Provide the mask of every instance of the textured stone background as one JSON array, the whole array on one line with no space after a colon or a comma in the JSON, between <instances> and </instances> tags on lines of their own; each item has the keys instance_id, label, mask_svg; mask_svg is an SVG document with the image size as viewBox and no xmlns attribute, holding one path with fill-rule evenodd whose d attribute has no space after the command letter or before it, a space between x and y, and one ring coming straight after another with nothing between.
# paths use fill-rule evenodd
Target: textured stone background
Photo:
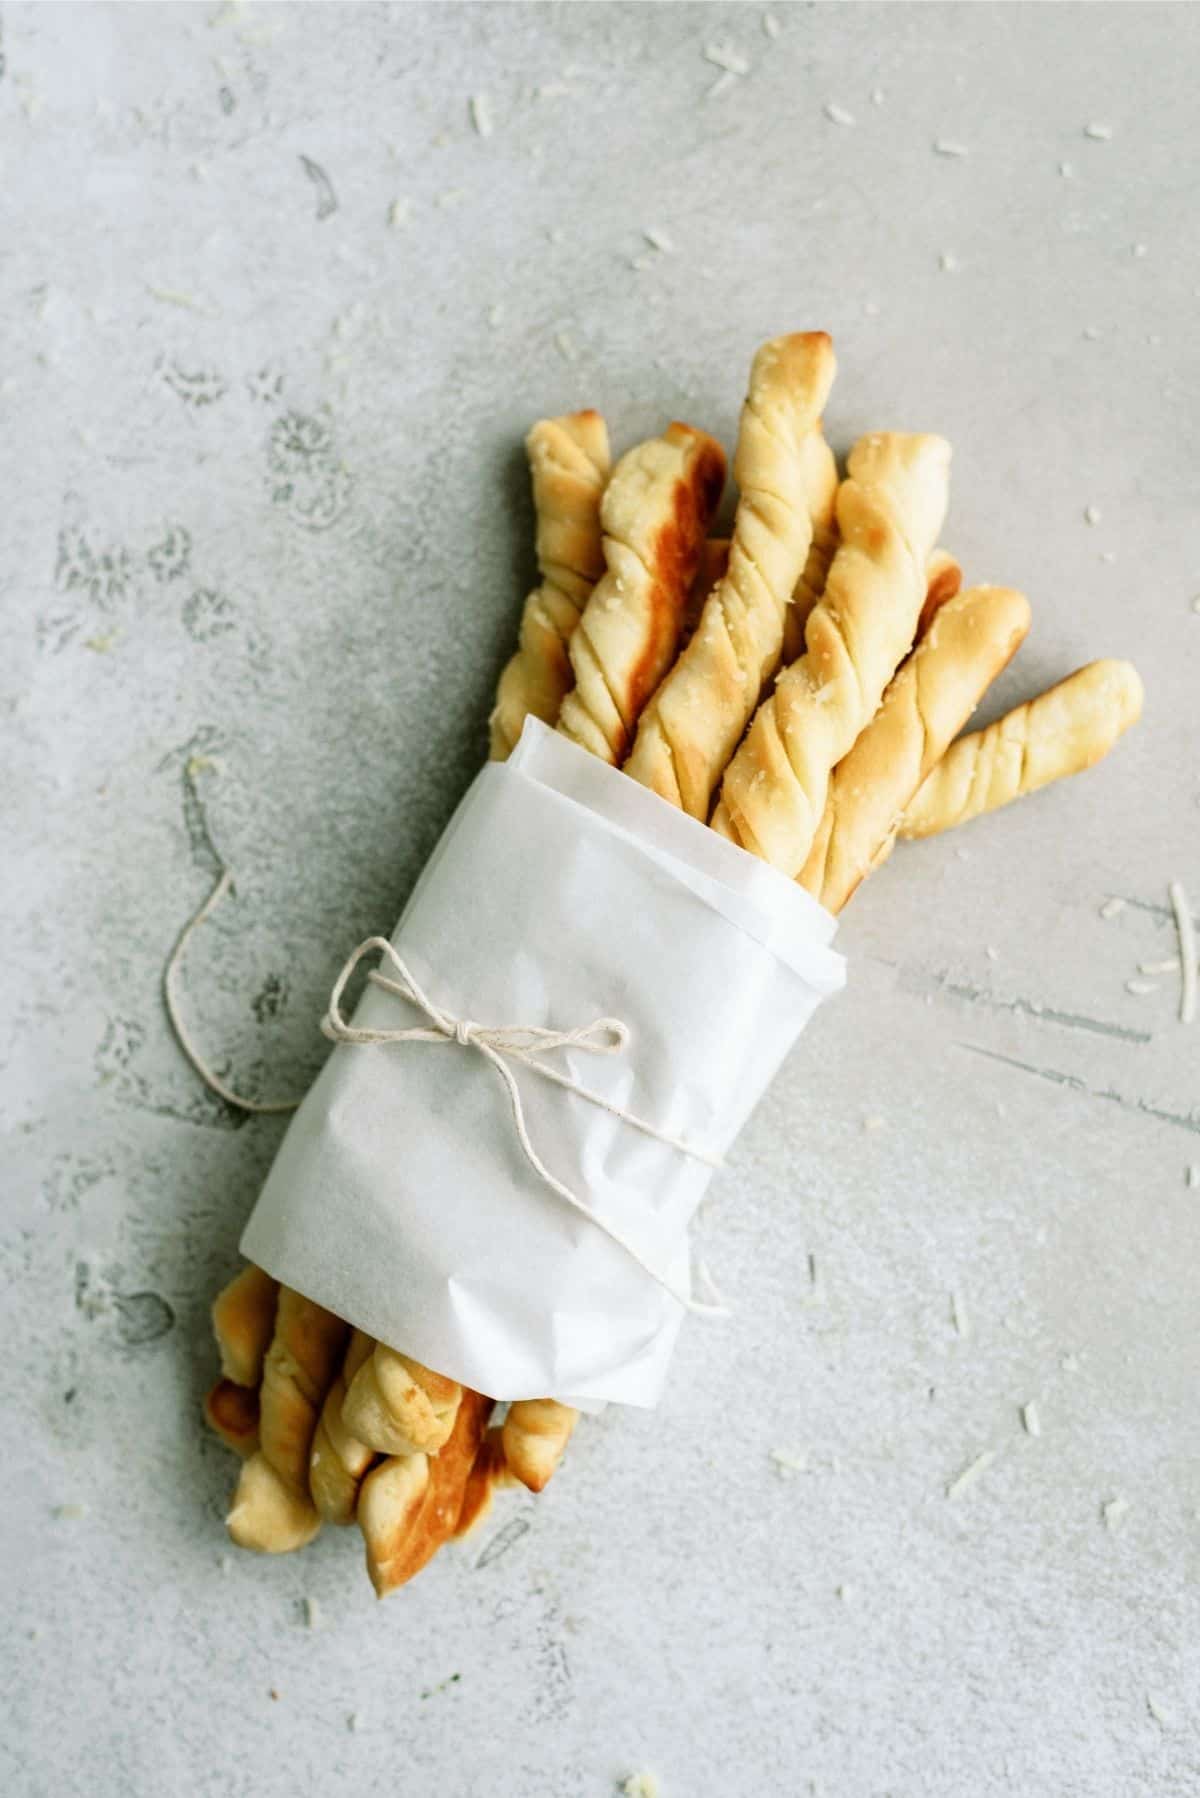
<instances>
[{"instance_id":1,"label":"textured stone background","mask_svg":"<svg viewBox=\"0 0 1200 1798\"><path fill-rule=\"evenodd\" d=\"M5 913L3 1634L0 1781L6 1794L244 1794L275 1798L321 1789L585 1798L647 1767L669 1798L751 1794L1194 1794L1200 1787L1198 1273L1199 1037L1178 1025L1175 980L1137 997L1125 981L1174 948L1167 880L1200 889L1196 496L1198 387L1195 68L1200 16L1185 7L790 7L687 6L216 6L3 6L0 90L0 559ZM488 695L533 567L521 435L545 411L600 405L622 446L678 414L731 436L750 354L763 335L820 324L834 332L843 366L828 424L840 448L867 426L938 429L957 446L949 541L973 576L1027 587L1036 630L997 697L1007 704L1101 652L1135 656L1149 688L1145 724L1100 771L950 839L899 853L846 917L852 986L806 1036L720 1181L703 1249L739 1308L734 1324L688 1330L662 1411L589 1423L542 1501L508 1498L479 1537L377 1607L348 1534L276 1563L230 1554L220 1528L234 1467L197 1418L213 1365L206 1313L280 1129L237 1119L199 1089L165 1029L158 984L165 952L226 858L239 891L190 956L188 1006L242 1082L287 1092L320 1063L314 1017L347 945L391 919L482 752ZM719 93L705 47L725 42L750 66ZM996 1459L957 1501L945 1487L984 1449ZM471 128L470 95L489 97L493 134ZM1024 1434L1018 1407L1034 1399L1043 1433ZM773 1447L808 1465L781 1478Z\"/></svg>"}]
</instances>

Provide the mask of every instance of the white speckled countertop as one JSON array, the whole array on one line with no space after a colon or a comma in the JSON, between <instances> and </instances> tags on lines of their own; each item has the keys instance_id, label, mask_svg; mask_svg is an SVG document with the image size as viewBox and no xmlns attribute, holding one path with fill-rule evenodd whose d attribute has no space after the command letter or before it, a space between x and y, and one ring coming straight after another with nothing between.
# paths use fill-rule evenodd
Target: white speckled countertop
<instances>
[{"instance_id":1,"label":"white speckled countertop","mask_svg":"<svg viewBox=\"0 0 1200 1798\"><path fill-rule=\"evenodd\" d=\"M1198 11L1182 7L804 6L746 6L219 6L0 6L0 562L6 990L3 1062L4 1578L0 1784L7 1798L218 1798L399 1790L464 1798L601 1798L644 1769L670 1798L1195 1794L1200 1788L1200 1189L1200 1034L1178 1024L1175 978L1131 994L1139 964L1174 952L1168 880L1200 893L1197 154ZM873 425L943 431L956 447L949 541L969 574L1026 588L1036 621L997 706L1102 653L1132 655L1147 680L1146 720L1099 771L943 841L898 852L844 921L851 987L811 1028L744 1136L702 1233L737 1320L687 1330L662 1410L589 1422L542 1500L507 1497L480 1535L378 1606L348 1534L275 1562L237 1555L221 1531L234 1464L198 1421L214 1362L206 1315L280 1127L238 1120L200 1090L166 1031L158 984L165 951L225 857L239 891L191 956L188 1003L241 1079L286 1091L320 1063L313 1019L348 944L392 917L482 753L489 693L533 568L522 432L544 412L599 405L622 446L676 414L731 437L752 348L769 333L826 326L842 362L827 425L839 448ZM956 1499L946 1487L985 1450L995 1458ZM472 126L470 96L486 95L490 136ZM722 83L707 46L746 67Z\"/></svg>"}]
</instances>

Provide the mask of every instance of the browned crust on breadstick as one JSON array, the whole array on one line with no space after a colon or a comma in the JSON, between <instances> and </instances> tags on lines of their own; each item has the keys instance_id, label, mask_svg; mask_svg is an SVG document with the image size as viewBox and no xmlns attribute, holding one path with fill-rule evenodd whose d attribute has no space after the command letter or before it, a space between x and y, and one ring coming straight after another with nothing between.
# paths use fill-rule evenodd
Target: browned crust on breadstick
<instances>
[{"instance_id":1,"label":"browned crust on breadstick","mask_svg":"<svg viewBox=\"0 0 1200 1798\"><path fill-rule=\"evenodd\" d=\"M958 739L928 776L905 811L899 833L906 838L929 836L969 820L1097 763L1140 716L1144 694L1141 678L1129 662L1107 659L1091 663L983 729Z\"/></svg>"},{"instance_id":2,"label":"browned crust on breadstick","mask_svg":"<svg viewBox=\"0 0 1200 1798\"><path fill-rule=\"evenodd\" d=\"M513 1475L532 1492L541 1492L553 1476L578 1420L578 1411L557 1401L539 1399L516 1401L511 1405L503 1427L503 1444L506 1461Z\"/></svg>"},{"instance_id":3,"label":"browned crust on breadstick","mask_svg":"<svg viewBox=\"0 0 1200 1798\"><path fill-rule=\"evenodd\" d=\"M719 500L725 477L725 456L719 444L704 432L675 421L663 435L638 445L620 460L606 488L601 508L606 571L594 588L567 649L575 683L562 702L557 729L611 764L623 760L640 712L676 654L689 594L700 560L709 520Z\"/></svg>"},{"instance_id":4,"label":"browned crust on breadstick","mask_svg":"<svg viewBox=\"0 0 1200 1798\"><path fill-rule=\"evenodd\" d=\"M416 1453L436 1454L450 1436L463 1389L455 1382L398 1351L378 1342L350 1381L342 1410L344 1426L354 1438L385 1455L406 1455Z\"/></svg>"},{"instance_id":5,"label":"browned crust on breadstick","mask_svg":"<svg viewBox=\"0 0 1200 1798\"><path fill-rule=\"evenodd\" d=\"M959 594L940 605L927 632L891 682L878 711L834 773L822 823L799 882L831 911L839 912L865 876L886 857L903 809L981 699L991 682L1016 652L1028 629L1031 614L1024 596L1008 588L980 587Z\"/></svg>"},{"instance_id":6,"label":"browned crust on breadstick","mask_svg":"<svg viewBox=\"0 0 1200 1798\"><path fill-rule=\"evenodd\" d=\"M517 650L501 674L490 724L491 759L503 759L511 752L529 712L552 724L572 680L567 647L592 587L604 570L599 507L611 464L607 428L601 414L591 409L534 424L526 439L537 519L537 557L541 581L524 602Z\"/></svg>"},{"instance_id":7,"label":"browned crust on breadstick","mask_svg":"<svg viewBox=\"0 0 1200 1798\"><path fill-rule=\"evenodd\" d=\"M207 1393L204 1403L204 1415L209 1425L222 1441L242 1458L247 1458L258 1450L259 1444L259 1398L257 1389L240 1385L223 1377Z\"/></svg>"},{"instance_id":8,"label":"browned crust on breadstick","mask_svg":"<svg viewBox=\"0 0 1200 1798\"><path fill-rule=\"evenodd\" d=\"M355 1330L342 1364L326 1396L314 1436L309 1461L309 1483L312 1499L323 1520L343 1527L354 1520L360 1482L376 1457L373 1449L353 1436L342 1418L347 1386L374 1349L374 1340L362 1331Z\"/></svg>"},{"instance_id":9,"label":"browned crust on breadstick","mask_svg":"<svg viewBox=\"0 0 1200 1798\"><path fill-rule=\"evenodd\" d=\"M358 1520L364 1536L368 1573L380 1598L410 1580L457 1531L470 1478L493 1401L468 1389L462 1396L451 1435L437 1456L394 1456L366 1476L359 1495Z\"/></svg>"}]
</instances>

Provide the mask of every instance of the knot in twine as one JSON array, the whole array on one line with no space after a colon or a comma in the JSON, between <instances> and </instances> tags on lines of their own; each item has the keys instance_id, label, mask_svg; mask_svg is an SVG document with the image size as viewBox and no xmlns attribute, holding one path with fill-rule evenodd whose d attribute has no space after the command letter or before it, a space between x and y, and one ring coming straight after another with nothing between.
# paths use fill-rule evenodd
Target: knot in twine
<instances>
[{"instance_id":1,"label":"knot in twine","mask_svg":"<svg viewBox=\"0 0 1200 1798\"><path fill-rule=\"evenodd\" d=\"M659 1272L621 1231L603 1220L574 1190L555 1177L539 1155L530 1139L518 1083L510 1062L516 1062L663 1144L716 1169L723 1165L720 1157L661 1129L539 1059L541 1054L572 1049L600 1056L620 1055L629 1045L631 1030L622 1020L604 1016L572 1029L559 1030L533 1025L490 1026L456 1016L435 1004L391 943L385 938L372 935L351 953L336 980L321 1028L324 1035L337 1044L375 1046L409 1043L450 1044L477 1050L495 1070L507 1091L518 1141L525 1158L543 1184L618 1244L650 1277L688 1311L708 1315L728 1315L709 1277L700 1269L717 1302L698 1301ZM346 986L363 958L374 952L380 952L393 967L395 979L374 968L367 977L371 983L414 1006L428 1018L431 1027L374 1028L354 1026L340 1009Z\"/></svg>"}]
</instances>

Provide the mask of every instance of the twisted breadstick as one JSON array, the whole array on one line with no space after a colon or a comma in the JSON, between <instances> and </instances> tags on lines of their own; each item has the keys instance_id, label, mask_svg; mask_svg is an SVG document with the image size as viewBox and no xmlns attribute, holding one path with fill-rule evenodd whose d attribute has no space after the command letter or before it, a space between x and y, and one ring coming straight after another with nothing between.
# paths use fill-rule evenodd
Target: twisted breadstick
<instances>
[{"instance_id":1,"label":"twisted breadstick","mask_svg":"<svg viewBox=\"0 0 1200 1798\"><path fill-rule=\"evenodd\" d=\"M285 1552L304 1545L317 1533L321 1520L308 1493L309 1452L321 1404L343 1354L350 1327L321 1307L286 1288L280 1288L274 1336L265 1357L260 1391L259 1450L244 1464L227 1525L232 1539L241 1546L265 1552Z\"/></svg>"},{"instance_id":2,"label":"twisted breadstick","mask_svg":"<svg viewBox=\"0 0 1200 1798\"><path fill-rule=\"evenodd\" d=\"M491 1400L465 1389L450 1436L435 1456L417 1453L387 1459L364 1478L358 1500L358 1518L364 1536L368 1573L380 1598L414 1576L458 1530L471 1473L482 1442Z\"/></svg>"},{"instance_id":3,"label":"twisted breadstick","mask_svg":"<svg viewBox=\"0 0 1200 1798\"><path fill-rule=\"evenodd\" d=\"M807 481L812 481L814 459L807 441L816 430L836 369L831 342L823 332L776 338L756 353L740 425L734 468L740 491L727 574L706 602L698 628L644 713L625 772L697 818L706 818L715 784L780 657L787 607L808 559L813 530Z\"/></svg>"},{"instance_id":4,"label":"twisted breadstick","mask_svg":"<svg viewBox=\"0 0 1200 1798\"><path fill-rule=\"evenodd\" d=\"M257 1389L222 1378L211 1389L205 1397L203 1409L206 1421L222 1441L245 1460L259 1449L259 1398Z\"/></svg>"},{"instance_id":5,"label":"twisted breadstick","mask_svg":"<svg viewBox=\"0 0 1200 1798\"><path fill-rule=\"evenodd\" d=\"M344 1360L325 1397L309 1456L309 1488L315 1506L323 1521L346 1526L354 1520L360 1482L374 1460L376 1451L352 1435L343 1420L343 1406L348 1386L376 1346L371 1337L355 1329Z\"/></svg>"},{"instance_id":6,"label":"twisted breadstick","mask_svg":"<svg viewBox=\"0 0 1200 1798\"><path fill-rule=\"evenodd\" d=\"M553 724L572 679L566 649L592 587L604 569L601 544L600 503L611 465L607 429L600 413L590 410L534 424L526 440L532 476L537 528L537 558L541 581L526 599L520 626L519 648L502 673L490 722L491 759L505 759L514 746L529 712Z\"/></svg>"},{"instance_id":7,"label":"twisted breadstick","mask_svg":"<svg viewBox=\"0 0 1200 1798\"><path fill-rule=\"evenodd\" d=\"M255 1265L247 1264L219 1293L211 1308L213 1328L219 1350L222 1373L225 1379L243 1387L256 1388L261 1380L264 1357L270 1345L274 1331L279 1287L275 1280Z\"/></svg>"},{"instance_id":8,"label":"twisted breadstick","mask_svg":"<svg viewBox=\"0 0 1200 1798\"><path fill-rule=\"evenodd\" d=\"M726 770L712 826L793 877L802 869L824 810L831 772L875 713L888 680L913 641L926 591L926 568L944 517L948 494L949 446L940 437L879 434L862 439L850 455L848 480L839 488L837 507L841 543L831 566L824 596L807 621L805 655L783 672Z\"/></svg>"},{"instance_id":9,"label":"twisted breadstick","mask_svg":"<svg viewBox=\"0 0 1200 1798\"><path fill-rule=\"evenodd\" d=\"M575 683L562 702L557 729L612 765L624 760L637 716L676 654L687 602L702 554L709 519L719 501L725 478L725 454L708 434L676 422L662 435L638 446L620 459L605 491L601 507L606 573L594 588L567 648Z\"/></svg>"},{"instance_id":10,"label":"twisted breadstick","mask_svg":"<svg viewBox=\"0 0 1200 1798\"><path fill-rule=\"evenodd\" d=\"M1002 587L980 587L963 592L940 605L927 631L889 685L879 709L834 772L820 826L799 882L831 911L839 912L865 875L885 857L904 808L1024 638L1029 625L1030 609L1023 595Z\"/></svg>"},{"instance_id":11,"label":"twisted breadstick","mask_svg":"<svg viewBox=\"0 0 1200 1798\"><path fill-rule=\"evenodd\" d=\"M966 822L1063 777L1084 770L1102 758L1123 732L1140 718L1144 692L1140 677L1129 662L1107 659L1093 662L982 730L960 738L933 769L903 813L898 832L904 838L925 837Z\"/></svg>"},{"instance_id":12,"label":"twisted breadstick","mask_svg":"<svg viewBox=\"0 0 1200 1798\"><path fill-rule=\"evenodd\" d=\"M804 632L808 617L823 593L838 540L836 499L839 482L835 457L825 440L820 424L803 442L801 487L810 518L812 533L808 554L785 615L781 659L786 666L803 652Z\"/></svg>"}]
</instances>

